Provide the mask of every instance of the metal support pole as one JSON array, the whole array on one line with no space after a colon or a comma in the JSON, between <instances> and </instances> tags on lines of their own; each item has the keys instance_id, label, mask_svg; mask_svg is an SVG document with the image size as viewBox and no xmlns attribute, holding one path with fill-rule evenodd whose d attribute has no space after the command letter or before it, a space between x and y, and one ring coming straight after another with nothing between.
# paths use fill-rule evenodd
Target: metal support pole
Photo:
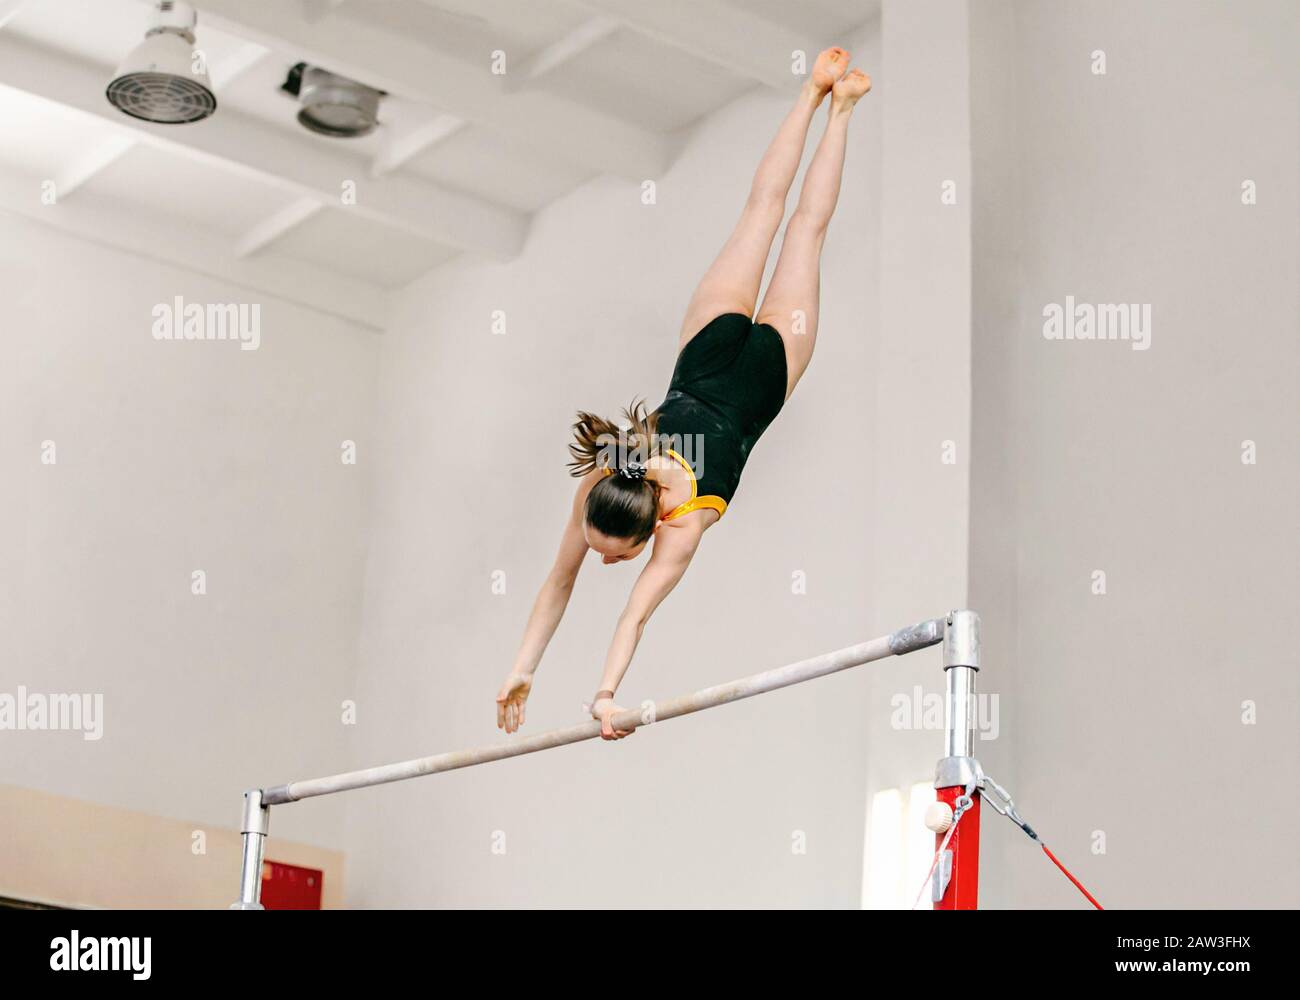
<instances>
[{"instance_id":1,"label":"metal support pole","mask_svg":"<svg viewBox=\"0 0 1300 1000\"><path fill-rule=\"evenodd\" d=\"M269 807L263 804L263 794L261 789L249 789L244 794L245 798L241 828L243 847L239 901L231 905L230 909L247 910L261 910L260 893L265 840L269 830Z\"/></svg>"},{"instance_id":2,"label":"metal support pole","mask_svg":"<svg viewBox=\"0 0 1300 1000\"><path fill-rule=\"evenodd\" d=\"M932 897L936 909L973 909L977 908L978 884L980 799L978 777L981 772L973 754L976 712L976 679L980 666L980 620L978 614L969 610L955 610L947 616L944 640L944 664L947 694L946 711L946 757L939 762L935 784L938 800L954 811L969 788L972 800L964 811L935 872ZM942 846L943 835L936 832L936 851Z\"/></svg>"},{"instance_id":3,"label":"metal support pole","mask_svg":"<svg viewBox=\"0 0 1300 1000\"><path fill-rule=\"evenodd\" d=\"M973 757L973 734L975 715L976 676L980 666L979 633L979 615L972 611L963 610L950 612L944 638L944 665L947 689L947 726L946 757Z\"/></svg>"}]
</instances>

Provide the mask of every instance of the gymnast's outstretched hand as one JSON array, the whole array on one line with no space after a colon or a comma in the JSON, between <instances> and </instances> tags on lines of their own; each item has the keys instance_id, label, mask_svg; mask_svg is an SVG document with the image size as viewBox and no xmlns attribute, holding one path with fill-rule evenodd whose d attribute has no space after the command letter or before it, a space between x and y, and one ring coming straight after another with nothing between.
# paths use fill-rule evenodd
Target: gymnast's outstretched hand
<instances>
[{"instance_id":1,"label":"gymnast's outstretched hand","mask_svg":"<svg viewBox=\"0 0 1300 1000\"><path fill-rule=\"evenodd\" d=\"M591 707L591 716L601 722L601 735L604 740L618 740L630 735L635 731L634 729L624 730L614 728L612 724L612 717L626 710L615 704L611 698L600 698Z\"/></svg>"},{"instance_id":2,"label":"gymnast's outstretched hand","mask_svg":"<svg viewBox=\"0 0 1300 1000\"><path fill-rule=\"evenodd\" d=\"M509 733L513 733L521 727L525 719L525 704L531 689L533 678L531 674L512 673L506 679L499 691L497 698L497 726Z\"/></svg>"}]
</instances>

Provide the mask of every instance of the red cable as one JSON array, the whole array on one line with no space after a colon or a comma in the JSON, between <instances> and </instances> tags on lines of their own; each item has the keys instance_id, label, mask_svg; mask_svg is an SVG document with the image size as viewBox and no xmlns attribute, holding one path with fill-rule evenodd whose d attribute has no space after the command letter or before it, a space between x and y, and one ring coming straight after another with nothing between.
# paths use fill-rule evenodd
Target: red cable
<instances>
[{"instance_id":1,"label":"red cable","mask_svg":"<svg viewBox=\"0 0 1300 1000\"><path fill-rule=\"evenodd\" d=\"M1065 867L1052 853L1045 843L1040 842L1040 846L1049 858L1066 876L1092 904L1097 910L1104 910L1101 905L1088 891Z\"/></svg>"}]
</instances>

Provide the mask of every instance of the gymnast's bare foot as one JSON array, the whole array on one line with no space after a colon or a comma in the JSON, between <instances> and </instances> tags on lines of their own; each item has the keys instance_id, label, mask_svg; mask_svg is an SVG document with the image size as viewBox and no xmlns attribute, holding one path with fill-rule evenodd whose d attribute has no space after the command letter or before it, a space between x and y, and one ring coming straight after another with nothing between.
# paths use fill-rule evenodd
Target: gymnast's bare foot
<instances>
[{"instance_id":1,"label":"gymnast's bare foot","mask_svg":"<svg viewBox=\"0 0 1300 1000\"><path fill-rule=\"evenodd\" d=\"M840 79L848 68L850 57L846 50L836 47L832 47L823 51L818 55L808 81L809 88L819 102L831 89L836 81Z\"/></svg>"},{"instance_id":2,"label":"gymnast's bare foot","mask_svg":"<svg viewBox=\"0 0 1300 1000\"><path fill-rule=\"evenodd\" d=\"M832 85L832 109L838 111L849 111L871 88L872 82L870 76L858 69L852 69Z\"/></svg>"}]
</instances>

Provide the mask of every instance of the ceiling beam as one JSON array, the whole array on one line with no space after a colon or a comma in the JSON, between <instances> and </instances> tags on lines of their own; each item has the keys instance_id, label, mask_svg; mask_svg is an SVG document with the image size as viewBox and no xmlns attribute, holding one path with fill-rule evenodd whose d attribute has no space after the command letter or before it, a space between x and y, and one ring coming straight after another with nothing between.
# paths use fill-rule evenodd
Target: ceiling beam
<instances>
[{"instance_id":1,"label":"ceiling beam","mask_svg":"<svg viewBox=\"0 0 1300 1000\"><path fill-rule=\"evenodd\" d=\"M0 29L2 29L15 17L20 13L22 8L25 6L26 0L0 0Z\"/></svg>"},{"instance_id":2,"label":"ceiling beam","mask_svg":"<svg viewBox=\"0 0 1300 1000\"><path fill-rule=\"evenodd\" d=\"M254 255L297 226L322 210L324 206L318 201L312 198L301 198L290 203L280 210L257 224L236 241L234 255L240 260Z\"/></svg>"},{"instance_id":3,"label":"ceiling beam","mask_svg":"<svg viewBox=\"0 0 1300 1000\"><path fill-rule=\"evenodd\" d=\"M262 61L270 53L266 47L252 43L248 43L208 67L213 88L218 92L246 72Z\"/></svg>"},{"instance_id":4,"label":"ceiling beam","mask_svg":"<svg viewBox=\"0 0 1300 1000\"><path fill-rule=\"evenodd\" d=\"M449 191L431 183L402 176L367 179L367 161L352 154L331 151L325 141L314 142L225 107L203 122L186 125L157 125L123 115L104 100L103 91L109 70L0 35L0 83L81 111L134 135L139 141L227 169L329 205L343 205L342 193L355 189L355 200L346 209L379 223L450 246L485 252L496 258L512 257L521 249L528 221L522 213L463 193Z\"/></svg>"},{"instance_id":5,"label":"ceiling beam","mask_svg":"<svg viewBox=\"0 0 1300 1000\"><path fill-rule=\"evenodd\" d=\"M113 164L138 144L129 134L123 133L111 136L99 142L57 173L54 179L54 193L56 200L63 201L94 177Z\"/></svg>"},{"instance_id":6,"label":"ceiling beam","mask_svg":"<svg viewBox=\"0 0 1300 1000\"><path fill-rule=\"evenodd\" d=\"M589 19L567 34L525 60L522 65L508 70L506 76L506 86L508 91L516 91L542 76L569 62L619 29L620 23L616 18L597 16Z\"/></svg>"},{"instance_id":7,"label":"ceiling beam","mask_svg":"<svg viewBox=\"0 0 1300 1000\"><path fill-rule=\"evenodd\" d=\"M791 74L792 54L796 49L808 52L808 69L819 48L816 39L772 23L755 14L712 0L577 0L579 5L591 11L615 18L628 27L736 74L773 88L789 91L802 79Z\"/></svg>"},{"instance_id":8,"label":"ceiling beam","mask_svg":"<svg viewBox=\"0 0 1300 1000\"><path fill-rule=\"evenodd\" d=\"M301 0L304 18L311 23L315 23L324 19L332 14L346 0Z\"/></svg>"},{"instance_id":9,"label":"ceiling beam","mask_svg":"<svg viewBox=\"0 0 1300 1000\"><path fill-rule=\"evenodd\" d=\"M373 284L311 264L282 257L241 260L234 255L229 237L193 225L177 226L172 220L156 217L89 190L68 204L43 205L40 195L42 179L0 169L0 213L8 212L56 229L68 235L166 265L182 268L260 293L293 302L380 332L386 327L391 296L385 290Z\"/></svg>"},{"instance_id":10,"label":"ceiling beam","mask_svg":"<svg viewBox=\"0 0 1300 1000\"><path fill-rule=\"evenodd\" d=\"M467 124L464 120L451 115L437 114L412 127L404 129L392 128L379 151L375 155L370 166L370 176L379 177L398 169L401 165L457 132Z\"/></svg>"},{"instance_id":11,"label":"ceiling beam","mask_svg":"<svg viewBox=\"0 0 1300 1000\"><path fill-rule=\"evenodd\" d=\"M489 128L556 161L571 163L637 180L660 174L669 162L669 137L542 91L508 92L502 76L492 73L487 49L468 60L453 59L432 49L426 40L384 29L378 18L365 21L349 18L347 5L334 15L312 24L301 17L298 5L257 0L203 0L200 20L277 50L294 61L302 60L403 98L427 104L449 114Z\"/></svg>"}]
</instances>

